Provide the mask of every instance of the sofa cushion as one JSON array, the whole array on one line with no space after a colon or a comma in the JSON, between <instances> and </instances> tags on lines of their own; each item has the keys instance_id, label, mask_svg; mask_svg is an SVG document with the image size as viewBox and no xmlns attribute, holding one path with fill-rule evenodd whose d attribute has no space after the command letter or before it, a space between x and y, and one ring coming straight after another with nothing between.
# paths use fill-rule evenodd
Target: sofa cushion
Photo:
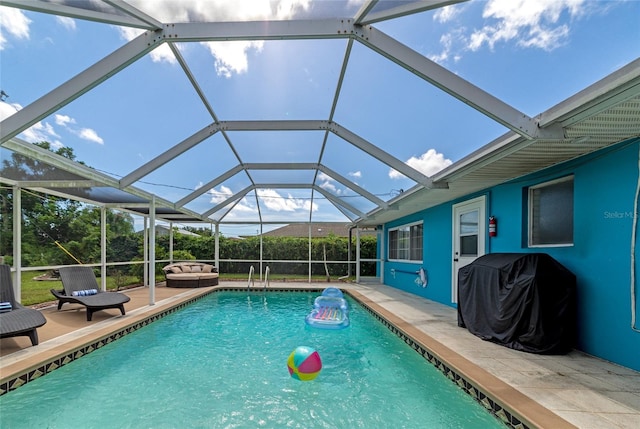
<instances>
[{"instance_id":1,"label":"sofa cushion","mask_svg":"<svg viewBox=\"0 0 640 429\"><path fill-rule=\"evenodd\" d=\"M167 279L176 280L193 280L198 278L198 275L195 275L191 273L182 273L176 274L172 273L168 273L166 276Z\"/></svg>"},{"instance_id":2,"label":"sofa cushion","mask_svg":"<svg viewBox=\"0 0 640 429\"><path fill-rule=\"evenodd\" d=\"M218 273L213 273L199 273L198 278L203 279L219 278L218 277Z\"/></svg>"},{"instance_id":3,"label":"sofa cushion","mask_svg":"<svg viewBox=\"0 0 640 429\"><path fill-rule=\"evenodd\" d=\"M191 265L190 268L192 273L198 273L202 272L202 266L200 265Z\"/></svg>"},{"instance_id":4,"label":"sofa cushion","mask_svg":"<svg viewBox=\"0 0 640 429\"><path fill-rule=\"evenodd\" d=\"M170 266L170 271L175 274L182 273L182 271L181 267L175 266L171 267Z\"/></svg>"},{"instance_id":5,"label":"sofa cushion","mask_svg":"<svg viewBox=\"0 0 640 429\"><path fill-rule=\"evenodd\" d=\"M204 273L210 273L212 272L214 267L212 265L206 264L204 266L203 264L202 271Z\"/></svg>"},{"instance_id":6,"label":"sofa cushion","mask_svg":"<svg viewBox=\"0 0 640 429\"><path fill-rule=\"evenodd\" d=\"M192 272L191 267L192 266L186 265L182 265L181 268L183 273L188 273Z\"/></svg>"}]
</instances>

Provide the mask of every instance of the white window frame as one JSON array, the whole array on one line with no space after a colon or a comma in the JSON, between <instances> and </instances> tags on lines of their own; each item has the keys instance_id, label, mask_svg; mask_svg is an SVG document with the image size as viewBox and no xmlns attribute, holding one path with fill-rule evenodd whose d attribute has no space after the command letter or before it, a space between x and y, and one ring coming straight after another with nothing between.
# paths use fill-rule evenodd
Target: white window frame
<instances>
[{"instance_id":1,"label":"white window frame","mask_svg":"<svg viewBox=\"0 0 640 429\"><path fill-rule=\"evenodd\" d=\"M534 219L534 214L533 193L537 190L564 182L570 181L575 183L574 180L574 175L570 175L564 177L542 183L529 187L527 191L528 217L528 247L535 248L558 247L569 247L574 245L574 240L573 229L572 230L571 238L571 242L545 243L534 243L533 231ZM574 216L574 200L575 190L571 200L571 212L573 218ZM573 228L573 222L572 223L572 228Z\"/></svg>"},{"instance_id":2,"label":"white window frame","mask_svg":"<svg viewBox=\"0 0 640 429\"><path fill-rule=\"evenodd\" d=\"M412 223L396 226L398 227L389 228L387 232L388 243L387 256L388 260L393 261L414 263L418 263L422 264L424 252L424 221L418 221ZM416 226L421 224L422 228L422 233L420 237L421 259L411 259L412 253L412 249L416 249L416 245L412 241L412 227ZM396 258L391 258L392 243L396 245ZM392 240L391 235L393 231L398 231L396 239ZM401 248L399 247L401 239L407 244ZM399 230L407 235L399 238ZM406 258L401 258L401 253L406 254Z\"/></svg>"}]
</instances>

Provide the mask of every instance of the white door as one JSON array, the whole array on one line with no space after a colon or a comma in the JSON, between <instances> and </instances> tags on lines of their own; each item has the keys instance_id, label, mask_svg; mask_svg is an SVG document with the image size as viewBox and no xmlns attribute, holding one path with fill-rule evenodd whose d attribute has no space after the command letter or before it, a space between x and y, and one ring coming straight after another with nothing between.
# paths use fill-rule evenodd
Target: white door
<instances>
[{"instance_id":1,"label":"white door","mask_svg":"<svg viewBox=\"0 0 640 429\"><path fill-rule=\"evenodd\" d=\"M485 197L482 196L453 206L453 226L452 289L452 302L457 303L458 270L462 267L472 262L480 256L484 255L485 245L485 226L487 221L485 213Z\"/></svg>"}]
</instances>

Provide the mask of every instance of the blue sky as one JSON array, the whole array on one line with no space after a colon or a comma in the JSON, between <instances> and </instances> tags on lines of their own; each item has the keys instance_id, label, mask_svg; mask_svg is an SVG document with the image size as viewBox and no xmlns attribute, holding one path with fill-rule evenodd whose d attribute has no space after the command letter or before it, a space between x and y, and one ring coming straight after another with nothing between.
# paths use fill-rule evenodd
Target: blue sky
<instances>
[{"instance_id":1,"label":"blue sky","mask_svg":"<svg viewBox=\"0 0 640 429\"><path fill-rule=\"evenodd\" d=\"M468 2L375 24L376 28L530 116L537 115L640 56L640 1L534 0L489 0ZM78 160L119 179L214 121L166 45L148 55L19 135L28 142L44 140L73 148ZM428 176L502 135L507 129L362 45L355 42L333 120ZM177 44L219 120L328 119L346 46L346 40L307 40ZM322 152L323 132L228 132L236 155L220 132L134 185L175 202L237 164L237 156L244 162L319 162L385 200L416 184L332 134ZM0 105L0 119L28 105L132 39L138 30L9 8L0 6L0 87L8 95ZM228 20L233 21L353 16L362 1L211 1L129 0L132 5L163 22ZM213 220L257 221L257 198L261 201L260 213L265 221L308 220L311 209L315 221L345 221L345 217L317 192L311 201L309 190L291 189L263 189L239 202L231 212L221 211L212 216ZM186 205L200 213L250 184L246 176L237 175ZM321 176L317 184L364 213L375 207L330 177ZM274 173L252 172L255 182L295 183L312 181L311 171L282 171ZM239 233L242 228L233 224L222 229L229 234Z\"/></svg>"}]
</instances>

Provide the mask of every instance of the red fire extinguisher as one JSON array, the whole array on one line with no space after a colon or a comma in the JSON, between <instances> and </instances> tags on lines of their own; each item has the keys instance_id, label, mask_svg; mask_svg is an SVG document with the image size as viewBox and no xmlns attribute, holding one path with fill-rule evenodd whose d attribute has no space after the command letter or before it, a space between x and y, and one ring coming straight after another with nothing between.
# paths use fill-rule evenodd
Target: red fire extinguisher
<instances>
[{"instance_id":1,"label":"red fire extinguisher","mask_svg":"<svg viewBox=\"0 0 640 429\"><path fill-rule=\"evenodd\" d=\"M489 236L492 237L496 237L497 235L497 218L494 216L490 216L489 219Z\"/></svg>"}]
</instances>

